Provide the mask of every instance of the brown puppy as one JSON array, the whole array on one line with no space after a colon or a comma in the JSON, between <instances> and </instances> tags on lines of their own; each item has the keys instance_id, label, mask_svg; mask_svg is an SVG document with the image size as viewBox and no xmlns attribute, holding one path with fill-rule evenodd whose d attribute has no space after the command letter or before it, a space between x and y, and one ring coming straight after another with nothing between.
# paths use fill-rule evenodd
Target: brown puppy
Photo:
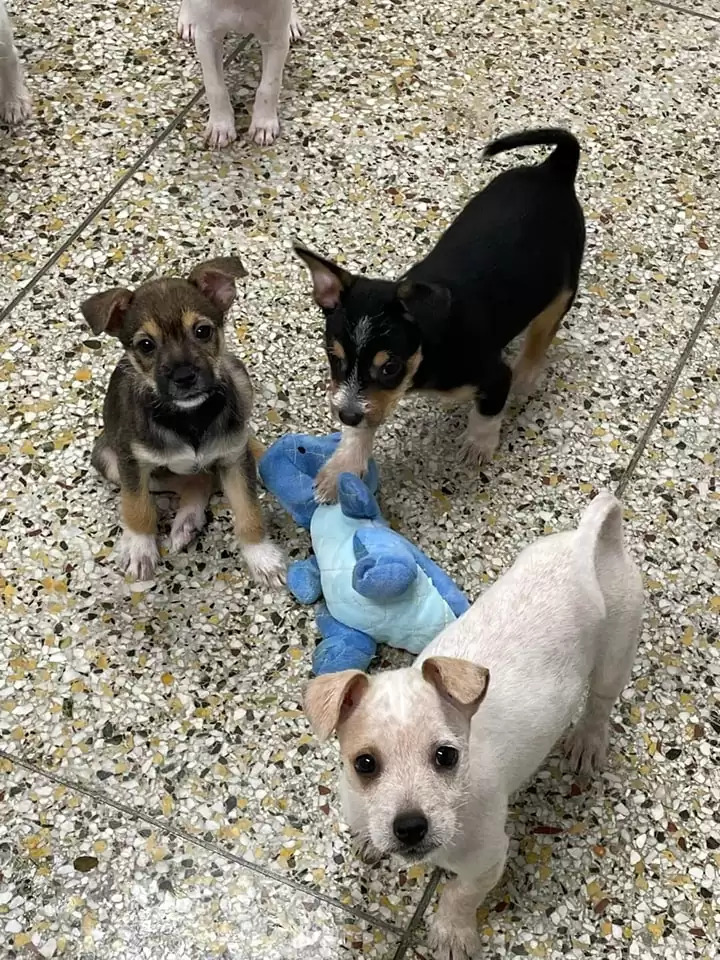
<instances>
[{"instance_id":1,"label":"brown puppy","mask_svg":"<svg viewBox=\"0 0 720 960\"><path fill-rule=\"evenodd\" d=\"M118 338L126 351L111 377L103 408L104 430L95 443L91 461L103 476L121 487L123 532L120 551L124 566L136 579L151 579L157 562L156 513L151 490L173 490L180 495L180 508L171 527L171 548L180 551L205 524L205 509L218 480L234 512L236 533L252 575L263 585L278 586L284 578L283 552L265 535L256 489L256 469L249 423L253 397L251 381L243 364L227 350L223 330L224 316L236 296L235 279L247 274L237 257L213 259L197 266L187 279L171 277L147 282L134 291L118 287L95 295L81 305L82 312L94 333L106 332Z\"/></svg>"}]
</instances>

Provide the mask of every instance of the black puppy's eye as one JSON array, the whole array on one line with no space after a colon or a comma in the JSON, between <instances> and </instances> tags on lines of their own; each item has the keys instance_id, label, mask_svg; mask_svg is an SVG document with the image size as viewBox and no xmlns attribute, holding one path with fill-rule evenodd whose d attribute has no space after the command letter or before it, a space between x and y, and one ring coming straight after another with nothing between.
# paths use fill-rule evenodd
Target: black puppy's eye
<instances>
[{"instance_id":1,"label":"black puppy's eye","mask_svg":"<svg viewBox=\"0 0 720 960\"><path fill-rule=\"evenodd\" d=\"M375 757L370 754L362 754L357 756L354 762L354 770L361 776L371 776L377 771L377 763Z\"/></svg>"},{"instance_id":2,"label":"black puppy's eye","mask_svg":"<svg viewBox=\"0 0 720 960\"><path fill-rule=\"evenodd\" d=\"M438 767L448 769L454 768L459 760L459 753L457 749L448 745L440 745L435 752L435 762Z\"/></svg>"},{"instance_id":3,"label":"black puppy's eye","mask_svg":"<svg viewBox=\"0 0 720 960\"><path fill-rule=\"evenodd\" d=\"M383 364L380 370L380 372L383 377L390 378L395 376L402 370L402 365L400 361L395 359L390 359Z\"/></svg>"},{"instance_id":4,"label":"black puppy's eye","mask_svg":"<svg viewBox=\"0 0 720 960\"><path fill-rule=\"evenodd\" d=\"M143 337L135 343L135 347L143 354L148 355L152 353L155 348L155 343L150 337Z\"/></svg>"},{"instance_id":5,"label":"black puppy's eye","mask_svg":"<svg viewBox=\"0 0 720 960\"><path fill-rule=\"evenodd\" d=\"M198 340L207 341L212 337L213 331L213 326L210 324L199 324L195 329L195 335Z\"/></svg>"}]
</instances>

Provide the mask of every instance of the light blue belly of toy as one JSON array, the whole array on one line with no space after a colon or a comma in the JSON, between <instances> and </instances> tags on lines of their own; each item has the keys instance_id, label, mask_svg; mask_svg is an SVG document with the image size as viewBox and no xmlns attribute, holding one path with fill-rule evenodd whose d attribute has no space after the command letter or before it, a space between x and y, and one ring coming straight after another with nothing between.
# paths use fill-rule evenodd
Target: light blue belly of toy
<instances>
[{"instance_id":1,"label":"light blue belly of toy","mask_svg":"<svg viewBox=\"0 0 720 960\"><path fill-rule=\"evenodd\" d=\"M395 598L382 602L370 600L355 591L352 584L352 577L356 559L353 547L353 536L358 529L367 526L374 526L377 522L349 518L344 515L339 505L320 506L316 509L311 522L311 537L320 569L323 595L330 614L338 621L368 634L376 641L418 653L447 625L455 620L455 615L424 572L418 566L416 579L404 593Z\"/></svg>"}]
</instances>

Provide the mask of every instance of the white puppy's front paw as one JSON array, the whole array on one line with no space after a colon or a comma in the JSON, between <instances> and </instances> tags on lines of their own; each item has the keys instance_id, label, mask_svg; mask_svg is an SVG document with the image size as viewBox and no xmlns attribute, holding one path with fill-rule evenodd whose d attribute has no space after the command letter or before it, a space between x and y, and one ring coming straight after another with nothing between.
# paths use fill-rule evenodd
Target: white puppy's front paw
<instances>
[{"instance_id":1,"label":"white puppy's front paw","mask_svg":"<svg viewBox=\"0 0 720 960\"><path fill-rule=\"evenodd\" d=\"M586 724L581 719L567 737L564 745L565 753L571 768L574 772L584 775L589 775L601 769L606 759L608 739L607 729L606 725Z\"/></svg>"},{"instance_id":2,"label":"white puppy's front paw","mask_svg":"<svg viewBox=\"0 0 720 960\"><path fill-rule=\"evenodd\" d=\"M272 144L278 136L280 131L280 126L277 114L266 116L259 116L255 109L248 134L251 140L261 146L266 146Z\"/></svg>"},{"instance_id":3,"label":"white puppy's front paw","mask_svg":"<svg viewBox=\"0 0 720 960\"><path fill-rule=\"evenodd\" d=\"M155 535L141 534L126 530L123 534L119 548L119 553L122 566L135 580L143 581L152 580L159 557Z\"/></svg>"},{"instance_id":4,"label":"white puppy's front paw","mask_svg":"<svg viewBox=\"0 0 720 960\"><path fill-rule=\"evenodd\" d=\"M461 924L451 923L439 913L431 920L430 929L430 943L432 950L433 960L467 960L476 956L480 949L480 940L476 926L465 926Z\"/></svg>"},{"instance_id":5,"label":"white puppy's front paw","mask_svg":"<svg viewBox=\"0 0 720 960\"><path fill-rule=\"evenodd\" d=\"M196 532L202 529L206 521L205 507L201 504L189 504L179 510L174 519L170 534L170 545L173 552L178 552L190 543Z\"/></svg>"},{"instance_id":6,"label":"white puppy's front paw","mask_svg":"<svg viewBox=\"0 0 720 960\"><path fill-rule=\"evenodd\" d=\"M22 122L28 118L32 111L31 98L23 83L13 94L0 102L0 118L9 124L14 125Z\"/></svg>"},{"instance_id":7,"label":"white puppy's front paw","mask_svg":"<svg viewBox=\"0 0 720 960\"><path fill-rule=\"evenodd\" d=\"M296 42L300 40L303 34L302 24L294 8L293 8L290 19L289 28L291 41Z\"/></svg>"},{"instance_id":8,"label":"white puppy's front paw","mask_svg":"<svg viewBox=\"0 0 720 960\"><path fill-rule=\"evenodd\" d=\"M237 135L234 120L234 116L211 116L205 130L205 141L212 149L221 149L227 146L236 139Z\"/></svg>"},{"instance_id":9,"label":"white puppy's front paw","mask_svg":"<svg viewBox=\"0 0 720 960\"><path fill-rule=\"evenodd\" d=\"M285 581L286 563L284 552L274 543L267 538L259 543L243 546L243 553L253 578L262 586L280 590Z\"/></svg>"}]
</instances>

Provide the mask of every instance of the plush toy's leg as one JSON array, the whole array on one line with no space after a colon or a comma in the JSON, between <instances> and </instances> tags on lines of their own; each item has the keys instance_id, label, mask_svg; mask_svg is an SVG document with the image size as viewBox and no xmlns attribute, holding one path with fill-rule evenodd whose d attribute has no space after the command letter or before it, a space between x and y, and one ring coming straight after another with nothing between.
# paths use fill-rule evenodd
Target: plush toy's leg
<instances>
[{"instance_id":1,"label":"plush toy's leg","mask_svg":"<svg viewBox=\"0 0 720 960\"><path fill-rule=\"evenodd\" d=\"M337 672L349 669L367 670L376 650L376 642L369 636L361 631L356 630L341 623L331 616L325 604L319 604L316 613L316 622L323 639L316 649L313 656L313 674L318 675Z\"/></svg>"},{"instance_id":2,"label":"plush toy's leg","mask_svg":"<svg viewBox=\"0 0 720 960\"><path fill-rule=\"evenodd\" d=\"M322 594L320 571L316 558L312 556L305 560L296 561L290 565L287 574L287 585L290 592L300 603L311 604L319 600Z\"/></svg>"}]
</instances>

